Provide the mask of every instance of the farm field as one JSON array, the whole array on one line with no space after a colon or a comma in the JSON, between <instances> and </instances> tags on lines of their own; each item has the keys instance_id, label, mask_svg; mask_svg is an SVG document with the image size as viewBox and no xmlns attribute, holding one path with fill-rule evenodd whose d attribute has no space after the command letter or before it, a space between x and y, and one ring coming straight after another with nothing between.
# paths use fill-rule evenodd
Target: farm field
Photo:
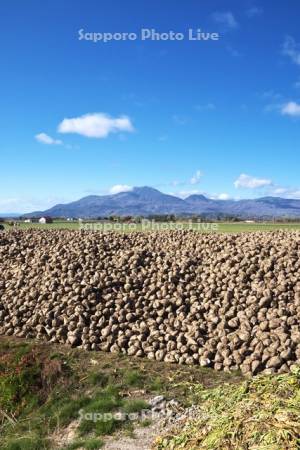
<instances>
[{"instance_id":1,"label":"farm field","mask_svg":"<svg viewBox=\"0 0 300 450\"><path fill-rule=\"evenodd\" d=\"M125 224L96 222L92 221L85 224L92 223L94 228L100 231L117 231L121 232L144 231L163 231L167 229L190 229L201 232L234 233L260 231L293 230L300 230L300 223L272 223L268 222L264 223L232 223L224 222L190 223L186 222L176 223L162 223L158 222L152 225L133 224L123 223ZM59 221L55 221L52 223L47 224L31 223L18 222L18 229L36 229L51 230L62 229L79 230L80 226L78 222ZM5 223L5 229L11 229L14 228Z\"/></svg>"}]
</instances>

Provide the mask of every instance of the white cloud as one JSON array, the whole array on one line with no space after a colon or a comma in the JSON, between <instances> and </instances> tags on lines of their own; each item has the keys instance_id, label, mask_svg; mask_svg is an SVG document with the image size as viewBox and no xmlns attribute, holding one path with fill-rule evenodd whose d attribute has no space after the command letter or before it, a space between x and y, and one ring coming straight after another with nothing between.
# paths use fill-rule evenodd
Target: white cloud
<instances>
[{"instance_id":1,"label":"white cloud","mask_svg":"<svg viewBox=\"0 0 300 450\"><path fill-rule=\"evenodd\" d=\"M290 58L295 64L300 65L300 45L296 42L294 38L290 36L286 36L285 40L282 47L282 53Z\"/></svg>"},{"instance_id":2,"label":"white cloud","mask_svg":"<svg viewBox=\"0 0 300 450\"><path fill-rule=\"evenodd\" d=\"M207 195L208 197L209 198L213 200L228 200L232 198L229 194L225 193L221 193L219 194Z\"/></svg>"},{"instance_id":3,"label":"white cloud","mask_svg":"<svg viewBox=\"0 0 300 450\"><path fill-rule=\"evenodd\" d=\"M113 118L104 113L93 113L74 118L65 118L59 125L57 130L61 133L76 133L83 136L91 138L106 138L110 133L127 132L133 132L134 128L130 119L126 116L122 116L115 118Z\"/></svg>"},{"instance_id":4,"label":"white cloud","mask_svg":"<svg viewBox=\"0 0 300 450\"><path fill-rule=\"evenodd\" d=\"M217 195L217 199L222 200L228 200L230 199L230 195L226 193L222 193Z\"/></svg>"},{"instance_id":5,"label":"white cloud","mask_svg":"<svg viewBox=\"0 0 300 450\"><path fill-rule=\"evenodd\" d=\"M117 194L123 192L127 192L132 191L133 187L127 185L123 185L119 184L120 185L115 185L111 187L109 191L111 195L112 194Z\"/></svg>"},{"instance_id":6,"label":"white cloud","mask_svg":"<svg viewBox=\"0 0 300 450\"><path fill-rule=\"evenodd\" d=\"M244 188L253 189L272 185L272 181L269 179L256 178L248 175L246 174L241 174L238 178L234 183L235 188Z\"/></svg>"},{"instance_id":7,"label":"white cloud","mask_svg":"<svg viewBox=\"0 0 300 450\"><path fill-rule=\"evenodd\" d=\"M275 195L281 195L287 193L288 189L287 188L283 188L279 187L280 188L275 188L272 193Z\"/></svg>"},{"instance_id":8,"label":"white cloud","mask_svg":"<svg viewBox=\"0 0 300 450\"><path fill-rule=\"evenodd\" d=\"M188 180L180 180L176 179L167 184L168 185L174 187L176 187L181 186L185 188L189 186L190 185L195 185L199 184L204 174L201 170L197 170L192 177ZM186 192L187 192L189 196L190 193L198 193L198 190L194 189L191 192L188 188L188 191L186 191L182 191L183 195L180 196L184 196ZM178 194L173 194L176 195Z\"/></svg>"},{"instance_id":9,"label":"white cloud","mask_svg":"<svg viewBox=\"0 0 300 450\"><path fill-rule=\"evenodd\" d=\"M45 133L40 133L36 135L35 134L35 138L38 142L49 145L62 145L62 141L60 140L54 139Z\"/></svg>"},{"instance_id":10,"label":"white cloud","mask_svg":"<svg viewBox=\"0 0 300 450\"><path fill-rule=\"evenodd\" d=\"M281 114L284 115L286 115L294 117L299 117L300 115L300 104L297 103L293 101L290 101L282 106L281 110Z\"/></svg>"},{"instance_id":11,"label":"white cloud","mask_svg":"<svg viewBox=\"0 0 300 450\"><path fill-rule=\"evenodd\" d=\"M215 12L212 17L214 21L224 26L229 29L234 29L238 27L238 24L232 12L228 11L226 12Z\"/></svg>"},{"instance_id":12,"label":"white cloud","mask_svg":"<svg viewBox=\"0 0 300 450\"><path fill-rule=\"evenodd\" d=\"M255 6L253 6L245 11L246 15L248 18L252 18L258 16L259 16L263 13L263 9L259 7Z\"/></svg>"},{"instance_id":13,"label":"white cloud","mask_svg":"<svg viewBox=\"0 0 300 450\"><path fill-rule=\"evenodd\" d=\"M201 178L203 175L203 173L199 170L196 171L196 172L190 180L190 184L195 185L193 184L197 184L199 183Z\"/></svg>"},{"instance_id":14,"label":"white cloud","mask_svg":"<svg viewBox=\"0 0 300 450\"><path fill-rule=\"evenodd\" d=\"M272 190L272 195L279 196L284 196L284 198L295 199L300 199L300 189L294 188L289 188L281 187L279 186Z\"/></svg>"},{"instance_id":15,"label":"white cloud","mask_svg":"<svg viewBox=\"0 0 300 450\"><path fill-rule=\"evenodd\" d=\"M300 188L299 190L293 191L288 192L287 197L291 199L300 199Z\"/></svg>"},{"instance_id":16,"label":"white cloud","mask_svg":"<svg viewBox=\"0 0 300 450\"><path fill-rule=\"evenodd\" d=\"M191 195L202 195L209 199L216 200L228 200L231 198L229 194L225 193L211 195L206 192L198 190L199 189L192 189L190 190L182 190L178 192L173 193L175 192L170 193L170 195L173 195L184 199Z\"/></svg>"},{"instance_id":17,"label":"white cloud","mask_svg":"<svg viewBox=\"0 0 300 450\"><path fill-rule=\"evenodd\" d=\"M284 98L282 94L277 93L273 91L267 91L262 94L262 98L269 100L271 102L264 107L264 111L269 112L276 111L282 115L286 115L294 117L300 117L300 104L295 101L288 101ZM300 87L300 80L294 84L294 87Z\"/></svg>"}]
</instances>

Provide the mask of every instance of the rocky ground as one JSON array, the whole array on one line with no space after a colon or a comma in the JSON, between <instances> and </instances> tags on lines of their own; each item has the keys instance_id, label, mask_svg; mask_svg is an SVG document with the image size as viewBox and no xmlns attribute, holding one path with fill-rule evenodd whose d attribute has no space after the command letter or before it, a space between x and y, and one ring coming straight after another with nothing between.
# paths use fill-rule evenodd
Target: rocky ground
<instances>
[{"instance_id":1,"label":"rocky ground","mask_svg":"<svg viewBox=\"0 0 300 450\"><path fill-rule=\"evenodd\" d=\"M226 235L202 234L190 231L142 232L124 234L59 230L6 231L0 235L0 334L42 339L54 343L67 344L89 350L102 350L146 357L152 360L199 365L225 371L241 370L245 374L286 372L300 360L300 334L299 329L300 307L300 232L285 231Z\"/></svg>"}]
</instances>

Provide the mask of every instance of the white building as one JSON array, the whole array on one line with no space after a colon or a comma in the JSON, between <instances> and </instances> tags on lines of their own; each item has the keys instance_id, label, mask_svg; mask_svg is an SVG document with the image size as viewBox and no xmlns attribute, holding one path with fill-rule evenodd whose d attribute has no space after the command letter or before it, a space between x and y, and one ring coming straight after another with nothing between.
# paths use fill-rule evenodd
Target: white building
<instances>
[{"instance_id":1,"label":"white building","mask_svg":"<svg viewBox=\"0 0 300 450\"><path fill-rule=\"evenodd\" d=\"M45 217L41 217L39 220L39 223L42 224L46 224L47 222L46 218Z\"/></svg>"}]
</instances>

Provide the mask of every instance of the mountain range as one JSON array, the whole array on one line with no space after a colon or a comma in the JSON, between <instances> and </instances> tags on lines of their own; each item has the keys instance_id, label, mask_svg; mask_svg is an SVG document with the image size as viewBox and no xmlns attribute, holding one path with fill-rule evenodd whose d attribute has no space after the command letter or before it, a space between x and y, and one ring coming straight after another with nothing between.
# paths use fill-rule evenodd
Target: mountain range
<instances>
[{"instance_id":1,"label":"mountain range","mask_svg":"<svg viewBox=\"0 0 300 450\"><path fill-rule=\"evenodd\" d=\"M79 200L65 204L58 204L44 211L37 211L23 215L27 218L45 216L65 218L94 218L115 215L125 216L129 215L134 216L143 216L167 214L184 215L200 215L210 218L232 216L245 219L267 218L278 217L300 218L300 200L274 197L266 197L254 199L232 200L217 200L208 198L203 195L191 195L184 199L171 195L165 194L156 189L149 187L135 187L130 191L109 195L92 195L84 197Z\"/></svg>"}]
</instances>

